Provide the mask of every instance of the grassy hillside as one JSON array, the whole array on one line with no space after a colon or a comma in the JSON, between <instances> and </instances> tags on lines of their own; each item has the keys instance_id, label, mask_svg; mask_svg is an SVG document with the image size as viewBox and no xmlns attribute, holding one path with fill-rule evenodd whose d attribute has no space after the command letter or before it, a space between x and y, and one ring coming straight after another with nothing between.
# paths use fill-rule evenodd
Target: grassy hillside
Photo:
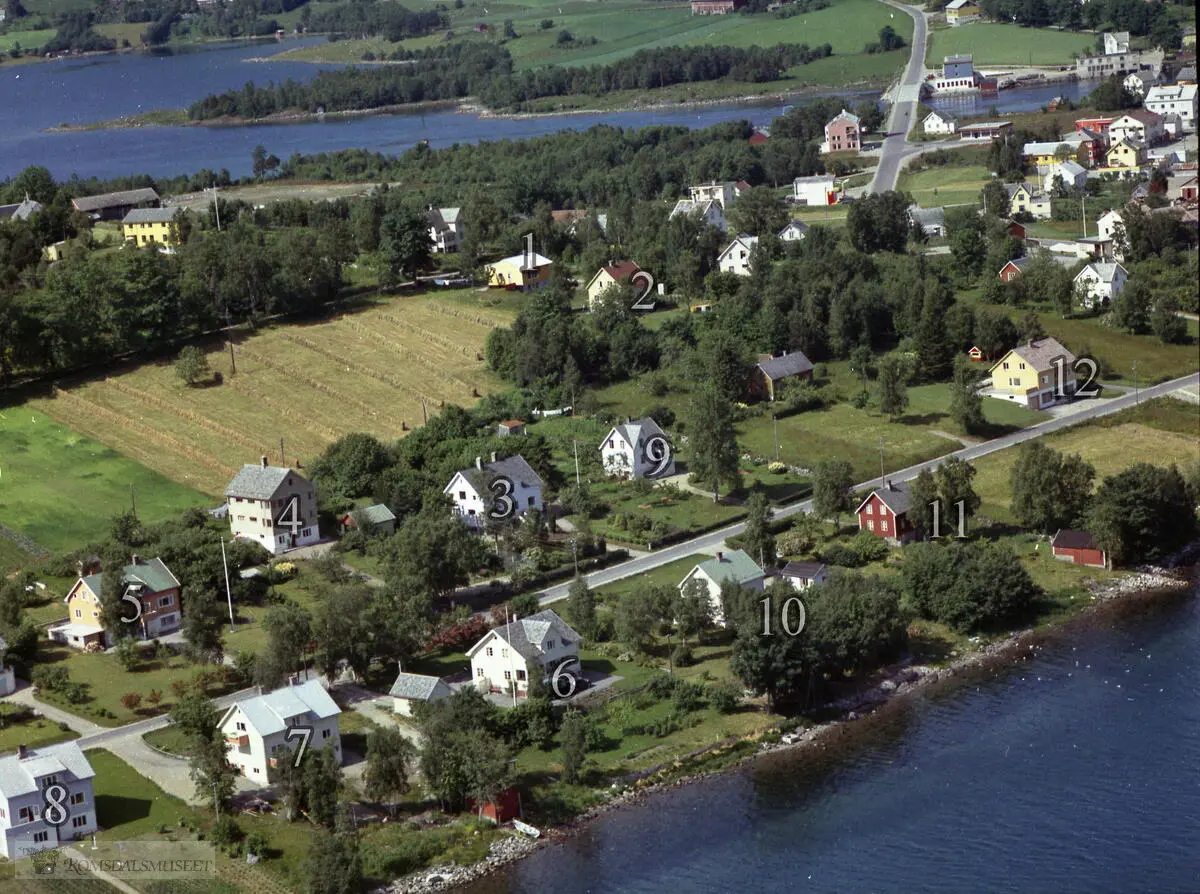
<instances>
[{"instance_id":1,"label":"grassy hillside","mask_svg":"<svg viewBox=\"0 0 1200 894\"><path fill-rule=\"evenodd\" d=\"M234 347L238 373L232 376L228 351L221 341L206 345L211 366L224 377L223 385L185 389L168 361L116 372L108 378L67 387L53 398L32 401L33 406L169 478L207 494L220 494L237 467L265 453L278 458L280 438L284 441L288 462L307 461L340 435L365 430L385 438L398 438L422 421L422 396L433 415L442 401L468 405L499 384L485 369L481 354L488 331L511 320L512 311L482 304L478 292L467 290L431 296L392 298L326 322L281 326L239 336ZM112 510L95 513L107 519Z\"/></svg>"},{"instance_id":2,"label":"grassy hillside","mask_svg":"<svg viewBox=\"0 0 1200 894\"><path fill-rule=\"evenodd\" d=\"M925 64L931 67L940 67L945 56L957 54L972 54L977 65L1065 65L1070 63L1074 55L1094 49L1096 39L1094 34L1045 29L1027 28L1014 24L980 23L931 31Z\"/></svg>"}]
</instances>

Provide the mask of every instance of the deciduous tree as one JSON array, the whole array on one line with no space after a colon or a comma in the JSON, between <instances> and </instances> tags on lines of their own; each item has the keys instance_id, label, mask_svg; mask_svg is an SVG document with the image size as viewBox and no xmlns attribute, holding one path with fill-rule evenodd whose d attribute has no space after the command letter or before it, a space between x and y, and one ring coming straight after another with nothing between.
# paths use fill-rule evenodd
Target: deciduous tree
<instances>
[{"instance_id":1,"label":"deciduous tree","mask_svg":"<svg viewBox=\"0 0 1200 894\"><path fill-rule=\"evenodd\" d=\"M1174 552L1186 544L1196 535L1197 523L1194 500L1183 477L1175 466L1167 468L1139 462L1119 474L1106 478L1096 492L1089 519L1089 528L1114 565L1151 561Z\"/></svg>"}]
</instances>

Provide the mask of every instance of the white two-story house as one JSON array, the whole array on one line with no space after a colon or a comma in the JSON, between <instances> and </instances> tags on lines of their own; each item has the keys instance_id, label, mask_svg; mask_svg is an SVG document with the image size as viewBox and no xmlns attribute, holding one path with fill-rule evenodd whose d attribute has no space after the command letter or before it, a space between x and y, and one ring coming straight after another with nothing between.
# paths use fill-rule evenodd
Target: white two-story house
<instances>
[{"instance_id":1,"label":"white two-story house","mask_svg":"<svg viewBox=\"0 0 1200 894\"><path fill-rule=\"evenodd\" d=\"M1084 267L1076 276L1074 280L1076 292L1083 307L1087 309L1109 304L1123 292L1129 274L1119 262L1095 261Z\"/></svg>"},{"instance_id":2,"label":"white two-story house","mask_svg":"<svg viewBox=\"0 0 1200 894\"><path fill-rule=\"evenodd\" d=\"M226 489L228 516L233 537L258 541L273 555L315 543L320 539L318 527L315 487L309 480L291 468L271 466L267 457L263 455L259 465L245 464Z\"/></svg>"},{"instance_id":3,"label":"white two-story house","mask_svg":"<svg viewBox=\"0 0 1200 894\"><path fill-rule=\"evenodd\" d=\"M69 741L34 749L20 746L17 752L0 758L0 854L13 860L89 836L98 830L92 780L94 772L77 743Z\"/></svg>"},{"instance_id":4,"label":"white two-story house","mask_svg":"<svg viewBox=\"0 0 1200 894\"><path fill-rule=\"evenodd\" d=\"M706 587L713 610L714 621L723 627L726 622L720 597L721 587L727 580L752 591L763 592L765 584L765 572L745 551L740 549L729 552L718 552L717 556L695 565L680 582L679 587L681 592L694 578L702 581Z\"/></svg>"},{"instance_id":5,"label":"white two-story house","mask_svg":"<svg viewBox=\"0 0 1200 894\"><path fill-rule=\"evenodd\" d=\"M489 463L484 463L481 457L477 457L474 469L459 470L443 490L454 502L454 513L462 517L471 528L480 529L489 521L496 522L509 521L531 510L542 510L544 482L520 455L498 460L494 452Z\"/></svg>"},{"instance_id":6,"label":"white two-story house","mask_svg":"<svg viewBox=\"0 0 1200 894\"><path fill-rule=\"evenodd\" d=\"M753 251L757 246L759 241L757 236L741 234L732 241L718 257L717 262L720 272L732 273L741 276L749 276L751 272L751 263Z\"/></svg>"},{"instance_id":7,"label":"white two-story house","mask_svg":"<svg viewBox=\"0 0 1200 894\"><path fill-rule=\"evenodd\" d=\"M581 637L552 610L546 609L526 618L514 620L485 634L466 654L470 660L472 677L477 687L486 692L512 692L514 686L518 695L526 695L530 679L537 674L539 678L553 673L563 663L578 659Z\"/></svg>"},{"instance_id":8,"label":"white two-story house","mask_svg":"<svg viewBox=\"0 0 1200 894\"><path fill-rule=\"evenodd\" d=\"M606 474L631 478L665 478L675 474L675 463L670 441L666 434L652 418L646 417L614 426L606 436L601 445L602 463Z\"/></svg>"},{"instance_id":9,"label":"white two-story house","mask_svg":"<svg viewBox=\"0 0 1200 894\"><path fill-rule=\"evenodd\" d=\"M306 753L329 747L340 764L342 760L339 724L340 709L317 680L293 684L236 703L226 711L218 726L226 740L228 761L245 777L264 786L269 785L282 761L296 760L297 751L303 746Z\"/></svg>"}]
</instances>

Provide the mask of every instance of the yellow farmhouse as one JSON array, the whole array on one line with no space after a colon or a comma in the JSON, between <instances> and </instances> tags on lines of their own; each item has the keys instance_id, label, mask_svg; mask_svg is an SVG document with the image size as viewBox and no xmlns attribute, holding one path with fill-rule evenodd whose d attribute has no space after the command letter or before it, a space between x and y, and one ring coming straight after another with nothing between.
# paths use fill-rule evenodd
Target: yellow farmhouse
<instances>
[{"instance_id":1,"label":"yellow farmhouse","mask_svg":"<svg viewBox=\"0 0 1200 894\"><path fill-rule=\"evenodd\" d=\"M1016 347L1009 351L991 369L993 397L1017 401L1033 409L1041 409L1073 396L1076 390L1075 356L1052 337L1044 337Z\"/></svg>"},{"instance_id":2,"label":"yellow farmhouse","mask_svg":"<svg viewBox=\"0 0 1200 894\"><path fill-rule=\"evenodd\" d=\"M553 261L535 252L526 252L496 261L487 268L489 286L494 287L525 290L541 286L551 278Z\"/></svg>"},{"instance_id":3,"label":"yellow farmhouse","mask_svg":"<svg viewBox=\"0 0 1200 894\"><path fill-rule=\"evenodd\" d=\"M131 210L122 220L122 235L126 241L137 246L155 244L172 249L180 243L178 227L175 221L176 208L143 208Z\"/></svg>"}]
</instances>

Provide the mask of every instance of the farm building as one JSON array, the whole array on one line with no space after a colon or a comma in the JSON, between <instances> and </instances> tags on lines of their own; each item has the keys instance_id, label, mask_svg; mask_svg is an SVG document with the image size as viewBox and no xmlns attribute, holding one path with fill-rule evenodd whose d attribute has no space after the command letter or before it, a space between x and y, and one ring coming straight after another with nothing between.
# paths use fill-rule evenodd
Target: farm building
<instances>
[{"instance_id":1,"label":"farm building","mask_svg":"<svg viewBox=\"0 0 1200 894\"><path fill-rule=\"evenodd\" d=\"M518 419L510 419L502 421L497 424L497 436L503 437L508 436L517 436L526 434L526 422Z\"/></svg>"},{"instance_id":2,"label":"farm building","mask_svg":"<svg viewBox=\"0 0 1200 894\"><path fill-rule=\"evenodd\" d=\"M977 0L953 0L945 6L946 21L951 27L959 26L977 21L981 18L981 12Z\"/></svg>"},{"instance_id":3,"label":"farm building","mask_svg":"<svg viewBox=\"0 0 1200 894\"><path fill-rule=\"evenodd\" d=\"M788 380L811 380L813 376L813 365L803 353L797 350L784 353L781 357L774 358L769 355L761 355L752 370L748 389L753 396L774 401L781 382Z\"/></svg>"},{"instance_id":4,"label":"farm building","mask_svg":"<svg viewBox=\"0 0 1200 894\"><path fill-rule=\"evenodd\" d=\"M1051 540L1052 553L1056 559L1092 567L1107 567L1107 554L1097 544L1093 536L1089 532L1067 529L1059 529Z\"/></svg>"},{"instance_id":5,"label":"farm building","mask_svg":"<svg viewBox=\"0 0 1200 894\"><path fill-rule=\"evenodd\" d=\"M367 529L374 534L380 534L389 536L395 533L396 517L385 504L375 504L351 512L345 513L340 517L339 522L343 530L358 527L360 518Z\"/></svg>"},{"instance_id":6,"label":"farm building","mask_svg":"<svg viewBox=\"0 0 1200 894\"><path fill-rule=\"evenodd\" d=\"M488 286L508 289L525 290L540 287L550 280L552 271L553 261L535 252L526 251L520 254L508 257L497 261L487 267Z\"/></svg>"},{"instance_id":7,"label":"farm building","mask_svg":"<svg viewBox=\"0 0 1200 894\"><path fill-rule=\"evenodd\" d=\"M88 214L94 219L105 220L121 220L131 211L137 208L161 207L161 199L155 190L150 188L137 189L92 196L80 197L71 201L74 210Z\"/></svg>"}]
</instances>

